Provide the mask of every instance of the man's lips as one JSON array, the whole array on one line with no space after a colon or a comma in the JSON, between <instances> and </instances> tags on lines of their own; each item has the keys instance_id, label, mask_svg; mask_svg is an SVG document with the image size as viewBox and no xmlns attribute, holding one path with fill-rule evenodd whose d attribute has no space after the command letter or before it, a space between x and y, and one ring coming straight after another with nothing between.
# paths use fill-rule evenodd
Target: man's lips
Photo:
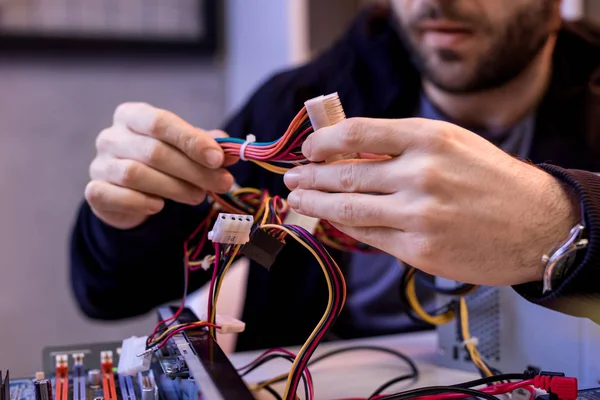
<instances>
[{"instance_id":1,"label":"man's lips","mask_svg":"<svg viewBox=\"0 0 600 400\"><path fill-rule=\"evenodd\" d=\"M433 31L443 33L461 33L465 34L473 32L471 28L463 24L458 23L449 21L425 21L417 25L417 29L424 32L429 31Z\"/></svg>"},{"instance_id":2,"label":"man's lips","mask_svg":"<svg viewBox=\"0 0 600 400\"><path fill-rule=\"evenodd\" d=\"M446 21L427 21L416 26L422 36L425 43L434 47L455 47L473 35L473 30L467 26L462 24Z\"/></svg>"}]
</instances>

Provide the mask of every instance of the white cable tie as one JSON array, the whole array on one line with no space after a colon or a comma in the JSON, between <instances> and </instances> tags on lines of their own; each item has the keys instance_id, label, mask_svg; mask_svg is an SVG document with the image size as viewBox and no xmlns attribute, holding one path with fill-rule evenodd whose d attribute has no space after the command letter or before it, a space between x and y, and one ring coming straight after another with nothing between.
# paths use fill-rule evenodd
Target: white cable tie
<instances>
[{"instance_id":1,"label":"white cable tie","mask_svg":"<svg viewBox=\"0 0 600 400\"><path fill-rule=\"evenodd\" d=\"M210 255L206 255L203 260L201 266L202 269L206 271L207 271L211 268L212 264L212 262L208 260L212 256Z\"/></svg>"},{"instance_id":2,"label":"white cable tie","mask_svg":"<svg viewBox=\"0 0 600 400\"><path fill-rule=\"evenodd\" d=\"M466 340L464 340L462 344L465 345L469 344L473 344L474 346L478 346L479 342L479 339L476 337L471 337L470 339Z\"/></svg>"},{"instance_id":3,"label":"white cable tie","mask_svg":"<svg viewBox=\"0 0 600 400\"><path fill-rule=\"evenodd\" d=\"M240 159L244 161L248 161L247 160L245 156L245 152L247 147L250 143L255 143L256 139L255 135L251 134L246 135L246 140L242 145L240 149Z\"/></svg>"}]
</instances>

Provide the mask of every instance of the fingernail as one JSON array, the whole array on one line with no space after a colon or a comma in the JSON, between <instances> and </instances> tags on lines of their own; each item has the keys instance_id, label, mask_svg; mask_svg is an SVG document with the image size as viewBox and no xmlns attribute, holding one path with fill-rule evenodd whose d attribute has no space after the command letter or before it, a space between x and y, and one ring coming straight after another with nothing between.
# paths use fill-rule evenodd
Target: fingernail
<instances>
[{"instance_id":1,"label":"fingernail","mask_svg":"<svg viewBox=\"0 0 600 400\"><path fill-rule=\"evenodd\" d=\"M163 208L164 204L164 202L159 200L153 200L149 201L147 206L150 213L153 214L160 212Z\"/></svg>"},{"instance_id":2,"label":"fingernail","mask_svg":"<svg viewBox=\"0 0 600 400\"><path fill-rule=\"evenodd\" d=\"M306 158L310 160L311 156L311 141L309 136L304 142L302 146L302 153Z\"/></svg>"},{"instance_id":3,"label":"fingernail","mask_svg":"<svg viewBox=\"0 0 600 400\"><path fill-rule=\"evenodd\" d=\"M192 197L195 204L199 204L203 202L205 200L206 196L206 195L205 191L201 190L197 190L199 191L195 191L192 193Z\"/></svg>"},{"instance_id":4,"label":"fingernail","mask_svg":"<svg viewBox=\"0 0 600 400\"><path fill-rule=\"evenodd\" d=\"M289 206L293 208L297 208L299 204L299 196L297 192L291 192L288 196L287 201Z\"/></svg>"},{"instance_id":5,"label":"fingernail","mask_svg":"<svg viewBox=\"0 0 600 400\"><path fill-rule=\"evenodd\" d=\"M205 149L202 154L204 161L209 168L217 168L221 166L223 162L224 158L223 153L215 149Z\"/></svg>"},{"instance_id":6,"label":"fingernail","mask_svg":"<svg viewBox=\"0 0 600 400\"><path fill-rule=\"evenodd\" d=\"M284 176L284 182L289 189L291 190L295 189L298 185L300 177L300 175L297 171L293 170L289 170L291 171L286 172Z\"/></svg>"}]
</instances>

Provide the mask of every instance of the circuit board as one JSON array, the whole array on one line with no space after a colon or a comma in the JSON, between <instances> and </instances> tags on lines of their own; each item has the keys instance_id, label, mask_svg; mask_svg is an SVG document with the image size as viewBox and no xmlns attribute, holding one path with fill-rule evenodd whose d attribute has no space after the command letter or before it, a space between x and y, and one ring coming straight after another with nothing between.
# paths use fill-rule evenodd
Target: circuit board
<instances>
[{"instance_id":1,"label":"circuit board","mask_svg":"<svg viewBox=\"0 0 600 400\"><path fill-rule=\"evenodd\" d=\"M42 357L42 369L32 377L17 379L6 377L5 381L0 371L0 400L235 400L252 400L253 396L214 339L205 331L189 332L175 335L163 348L153 354L149 369L130 375L122 375L117 373L121 351L118 343L100 343L85 345L51 347L44 349ZM196 317L191 311L186 309L181 314L176 323L193 321ZM159 308L159 315L162 321L172 315L173 311L170 307Z\"/></svg>"}]
</instances>

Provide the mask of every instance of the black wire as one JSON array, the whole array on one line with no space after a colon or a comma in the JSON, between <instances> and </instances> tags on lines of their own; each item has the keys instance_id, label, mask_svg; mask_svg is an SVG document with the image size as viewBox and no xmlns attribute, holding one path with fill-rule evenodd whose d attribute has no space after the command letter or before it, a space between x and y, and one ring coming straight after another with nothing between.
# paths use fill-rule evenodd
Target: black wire
<instances>
[{"instance_id":1,"label":"black wire","mask_svg":"<svg viewBox=\"0 0 600 400\"><path fill-rule=\"evenodd\" d=\"M407 374L392 379L386 382L381 385L370 395L368 399L370 400L375 397L379 395L383 392L389 387L399 382L411 379L416 379L418 378L418 374Z\"/></svg>"},{"instance_id":2,"label":"black wire","mask_svg":"<svg viewBox=\"0 0 600 400\"><path fill-rule=\"evenodd\" d=\"M530 379L532 377L526 374L520 373L511 373L509 374L502 374L491 377L487 377L479 379L461 383L454 385L450 386L455 387L469 388L486 384L494 383L499 381L520 380Z\"/></svg>"},{"instance_id":3,"label":"black wire","mask_svg":"<svg viewBox=\"0 0 600 400\"><path fill-rule=\"evenodd\" d=\"M407 356L397 351L392 349L379 346L369 345L358 345L354 346L350 346L332 350L315 357L310 361L308 365L312 365L319 362L323 360L342 353L353 351L372 351L386 353L394 356L402 360L408 364L411 370L412 374L418 375L418 370L414 362Z\"/></svg>"},{"instance_id":4,"label":"black wire","mask_svg":"<svg viewBox=\"0 0 600 400\"><path fill-rule=\"evenodd\" d=\"M350 346L333 350L312 359L309 365L312 365L318 362L341 353L352 351L362 351L360 350L374 351L386 353L394 356L402 360L408 364L411 370L411 373L399 376L385 382L372 393L369 397L370 398L377 396L390 386L401 381L412 379L418 379L419 374L418 369L413 361L407 356L395 350L383 347L370 345L358 345L356 346Z\"/></svg>"},{"instance_id":5,"label":"black wire","mask_svg":"<svg viewBox=\"0 0 600 400\"><path fill-rule=\"evenodd\" d=\"M437 293L450 296L462 296L468 294L478 287L472 284L461 283L452 288L448 288L440 287L430 280L430 276L421 271L417 271L417 275L416 277L420 283Z\"/></svg>"},{"instance_id":6,"label":"black wire","mask_svg":"<svg viewBox=\"0 0 600 400\"><path fill-rule=\"evenodd\" d=\"M414 311L410 305L406 294L407 290L408 281L410 277L412 269L407 265L403 270L400 280L399 287L400 285L400 298L402 303L406 305L406 312L408 317L414 322L418 324L425 324L431 327L431 325L422 320Z\"/></svg>"},{"instance_id":7,"label":"black wire","mask_svg":"<svg viewBox=\"0 0 600 400\"><path fill-rule=\"evenodd\" d=\"M292 363L294 362L294 358L291 356L283 354L270 354L263 358L255 364L250 367L239 376L243 377L266 363L276 359L282 358L291 362ZM303 382L305 393L305 398L308 398L309 390L308 383L303 374L301 378ZM271 383L278 383L286 378L278 380ZM268 385L264 388L269 387ZM271 387L270 389L274 391Z\"/></svg>"},{"instance_id":8,"label":"black wire","mask_svg":"<svg viewBox=\"0 0 600 400\"><path fill-rule=\"evenodd\" d=\"M330 329L334 324L341 309L342 303L337 301L336 295L342 291L342 286L343 276L336 277L333 275L334 267L331 263L332 257L327 251L315 238L314 242L305 239L310 238L314 238L308 231L301 227L294 225L282 225L295 233L301 240L318 254L324 253L325 257L322 260L326 266L325 271L332 285L332 292L333 298L331 299L334 306L328 312L325 318L328 323L324 323L315 334L314 338L325 336L326 331ZM297 384L302 372L307 365L312 354L306 352L300 356L297 365L298 367L296 371L293 371L291 379L291 387L294 388ZM311 342L307 347L313 347ZM334 305L339 302L337 309ZM333 283L337 281L337 284ZM293 389L290 393L294 391Z\"/></svg>"},{"instance_id":9,"label":"black wire","mask_svg":"<svg viewBox=\"0 0 600 400\"><path fill-rule=\"evenodd\" d=\"M264 386L264 389L270 393L276 400L282 400L282 398L274 389L267 385L268 386Z\"/></svg>"},{"instance_id":10,"label":"black wire","mask_svg":"<svg viewBox=\"0 0 600 400\"><path fill-rule=\"evenodd\" d=\"M400 297L401 301L406 307L406 312L409 318L415 323L427 326L432 326L431 324L422 320L414 311L410 305L406 295L407 291L408 281L416 274L417 270L407 265L404 269L400 279ZM428 311L429 314L435 316L441 315L447 312L452 307L454 307L454 302L451 301L439 307L430 312Z\"/></svg>"},{"instance_id":11,"label":"black wire","mask_svg":"<svg viewBox=\"0 0 600 400\"><path fill-rule=\"evenodd\" d=\"M404 400L416 397L426 396L438 394L450 393L465 394L470 396L482 398L488 400L499 400L495 396L481 391L467 388L448 386L436 386L432 387L428 387L411 390L389 395L381 398L378 400Z\"/></svg>"}]
</instances>

